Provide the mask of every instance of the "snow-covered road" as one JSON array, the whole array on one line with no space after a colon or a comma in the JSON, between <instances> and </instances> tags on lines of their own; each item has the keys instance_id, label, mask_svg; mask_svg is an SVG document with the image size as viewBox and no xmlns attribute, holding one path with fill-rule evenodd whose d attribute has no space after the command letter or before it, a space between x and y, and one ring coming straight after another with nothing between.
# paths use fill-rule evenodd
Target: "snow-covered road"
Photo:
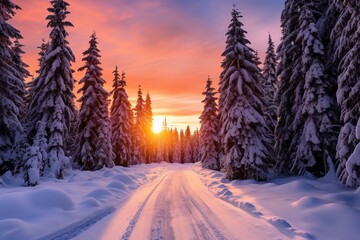
<instances>
[{"instance_id":1,"label":"snow-covered road","mask_svg":"<svg viewBox=\"0 0 360 240\"><path fill-rule=\"evenodd\" d=\"M181 167L173 168L166 172L155 181L146 185L134 192L132 196L116 213L112 214L112 218L105 224L100 224L102 227L95 228L91 231L77 237L79 239L92 236L95 231L99 234L99 228L102 235L95 238L104 239L207 239L289 239L272 225L253 216L240 209L213 196L209 191L202 183L197 175L192 170L190 165L184 165Z\"/></svg>"}]
</instances>

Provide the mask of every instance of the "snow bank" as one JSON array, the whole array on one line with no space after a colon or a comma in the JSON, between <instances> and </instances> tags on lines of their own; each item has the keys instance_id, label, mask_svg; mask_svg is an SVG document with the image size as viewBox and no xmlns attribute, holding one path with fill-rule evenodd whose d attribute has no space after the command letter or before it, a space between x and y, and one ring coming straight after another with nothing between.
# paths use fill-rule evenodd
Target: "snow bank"
<instances>
[{"instance_id":1,"label":"snow bank","mask_svg":"<svg viewBox=\"0 0 360 240\"><path fill-rule=\"evenodd\" d=\"M268 222L291 238L300 238L321 240L356 239L360 236L360 188L356 191L348 189L336 180L330 178L316 179L312 179L304 177L292 177L275 179L269 183L258 183L252 180L238 181L229 181L222 178L223 174L215 171L204 169L197 163L193 168L203 182L215 196L236 206L253 216Z\"/></svg>"},{"instance_id":2,"label":"snow bank","mask_svg":"<svg viewBox=\"0 0 360 240\"><path fill-rule=\"evenodd\" d=\"M110 169L104 169L94 172L73 171L65 180L49 179L42 179L41 184L35 187L31 188L22 187L22 179L17 179L10 181L10 178L3 177L4 182L0 185L0 240L5 239L19 240L28 239L52 239L52 234L82 223L90 225L112 213L114 209L123 203L131 192L146 183L154 180L167 169L167 164L135 165L129 168L117 167Z\"/></svg>"}]
</instances>

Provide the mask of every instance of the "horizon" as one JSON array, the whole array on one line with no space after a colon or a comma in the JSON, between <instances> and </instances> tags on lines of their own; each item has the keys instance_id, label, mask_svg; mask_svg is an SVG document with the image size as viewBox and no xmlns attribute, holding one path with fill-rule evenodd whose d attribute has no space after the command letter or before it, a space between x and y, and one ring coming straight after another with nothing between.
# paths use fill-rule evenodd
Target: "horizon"
<instances>
[{"instance_id":1,"label":"horizon","mask_svg":"<svg viewBox=\"0 0 360 240\"><path fill-rule=\"evenodd\" d=\"M203 93L208 75L212 78L214 88L218 89L218 82L221 69L222 54L225 44L227 27L230 22L230 13L233 6L233 1L224 1L218 2L214 0L207 1L203 0L195 2L187 1L169 1L163 0L148 2L144 0L136 1L114 1L101 2L94 0L88 1L84 4L70 1L68 20L73 23L74 27L67 27L69 45L75 54L76 60L72 67L75 71L74 79L78 81L82 78L84 73L76 71L83 63L81 53L87 49L91 34L95 31L98 39L104 78L106 80L105 89L111 91L113 77L112 72L117 64L120 71L126 71L127 91L133 107L135 107L136 93L140 84L144 94L148 91L151 97L155 123L167 118L169 126L180 129L184 129L189 125L192 131L200 127L199 118L203 108ZM279 43L281 35L280 24L280 16L283 6L283 0L275 0L270 3L265 0L255 2L248 0L236 1L237 7L243 16L242 21L252 48L258 51L262 61L267 47L268 34L271 34L276 45ZM20 0L15 2L23 9L18 11L11 21L15 27L19 29L24 38L20 41L24 46L24 62L28 64L30 73L36 76L35 72L38 68L38 47L43 39L48 39L49 30L46 26L47 9L50 5L49 1L41 0L28 1ZM74 91L78 99L77 91L80 87L77 81Z\"/></svg>"}]
</instances>

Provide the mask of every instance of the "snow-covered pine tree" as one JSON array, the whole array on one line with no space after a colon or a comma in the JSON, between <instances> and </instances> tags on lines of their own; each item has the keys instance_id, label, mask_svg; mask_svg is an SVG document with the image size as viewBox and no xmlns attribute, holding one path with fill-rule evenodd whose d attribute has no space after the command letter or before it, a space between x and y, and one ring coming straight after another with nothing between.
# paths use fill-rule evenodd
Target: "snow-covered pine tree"
<instances>
[{"instance_id":1,"label":"snow-covered pine tree","mask_svg":"<svg viewBox=\"0 0 360 240\"><path fill-rule=\"evenodd\" d=\"M355 1L345 0L347 1L335 1L338 7L341 12L340 16L332 33L333 41L336 41L335 61L338 60L339 64L339 75L337 80L338 86L336 97L341 109L341 116L340 118L342 126L338 140L337 147L337 158L339 162L337 169L337 174L341 180L351 187L356 188L360 186L360 163L359 144L358 131L359 133L359 126L360 110L360 71L359 67L360 57L360 31L359 27L360 21L360 5Z\"/></svg>"},{"instance_id":2,"label":"snow-covered pine tree","mask_svg":"<svg viewBox=\"0 0 360 240\"><path fill-rule=\"evenodd\" d=\"M0 169L0 176L9 170L13 171L17 167L16 154L14 153L14 149L23 130L22 124L20 122L20 115L23 109L23 98L25 93L24 74L23 70L26 65L22 62L21 58L17 59L17 64L14 60L19 52L17 54L12 47L12 40L21 39L22 37L19 31L7 22L15 15L16 10L21 8L9 0L4 0L0 2L0 87Z\"/></svg>"},{"instance_id":3,"label":"snow-covered pine tree","mask_svg":"<svg viewBox=\"0 0 360 240\"><path fill-rule=\"evenodd\" d=\"M151 163L154 159L154 147L152 125L153 127L153 116L151 104L151 98L149 93L147 93L144 106L144 131L146 144L145 157L145 162L147 163Z\"/></svg>"},{"instance_id":4,"label":"snow-covered pine tree","mask_svg":"<svg viewBox=\"0 0 360 240\"><path fill-rule=\"evenodd\" d=\"M26 86L25 81L26 78L31 76L30 72L26 69L30 66L25 63L24 63L22 59L22 55L26 53L22 50L24 46L19 42L19 39L16 39L13 44L12 50L13 54L14 54L12 59L16 69L21 75L21 79L23 83L22 85L22 89L19 89L18 95L22 98L22 101L20 106L16 106L20 109L20 111L19 115L21 120L25 115L26 108L25 101L25 97L27 93L28 92L24 91L24 87Z\"/></svg>"},{"instance_id":5,"label":"snow-covered pine tree","mask_svg":"<svg viewBox=\"0 0 360 240\"><path fill-rule=\"evenodd\" d=\"M281 16L282 38L277 50L280 61L278 65L277 72L280 82L278 92L275 99L278 106L278 123L275 132L275 148L277 159L277 170L281 173L286 175L298 172L298 170L293 168L292 163L300 135L295 136L294 127L294 121L297 109L298 110L302 102L302 94L303 86L298 86L298 79L304 77L300 75L301 69L301 59L302 45L296 42L300 23L299 21L300 13L299 9L303 6L303 1L289 0L285 0L285 9L284 9Z\"/></svg>"},{"instance_id":6,"label":"snow-covered pine tree","mask_svg":"<svg viewBox=\"0 0 360 240\"><path fill-rule=\"evenodd\" d=\"M74 158L78 166L83 170L97 170L103 167L111 167L114 165L113 161L114 155L111 144L111 131L110 120L108 114L107 105L108 93L103 87L105 81L102 77L102 69L100 66L100 51L97 46L98 42L97 41L96 34L91 34L90 47L83 53L85 65L78 70L81 71L86 70L85 76L81 79L79 83L84 85L79 89L78 93L82 93L82 97L78 100L81 104L79 116L78 139L78 147Z\"/></svg>"},{"instance_id":7,"label":"snow-covered pine tree","mask_svg":"<svg viewBox=\"0 0 360 240\"><path fill-rule=\"evenodd\" d=\"M226 48L222 55L224 59L222 63L223 72L221 74L219 108L221 112L221 134L224 151L224 169L226 178L231 179L244 179L267 180L269 177L269 170L272 166L272 161L269 151L270 146L264 119L263 106L264 98L261 86L260 70L256 65L254 58L254 52L248 45L250 42L245 38L246 31L243 30L243 24L238 20L242 17L235 7L231 14L232 18L227 33Z\"/></svg>"},{"instance_id":8,"label":"snow-covered pine tree","mask_svg":"<svg viewBox=\"0 0 360 240\"><path fill-rule=\"evenodd\" d=\"M209 76L208 78L205 91L202 93L206 98L202 101L204 105L203 111L200 117L200 125L201 123L200 132L200 140L201 162L203 167L206 168L216 170L220 170L219 150L220 146L219 135L219 125L220 125L218 117L218 107L216 101L217 99L215 90L212 86L212 81Z\"/></svg>"},{"instance_id":9,"label":"snow-covered pine tree","mask_svg":"<svg viewBox=\"0 0 360 240\"><path fill-rule=\"evenodd\" d=\"M277 106L275 102L275 97L278 87L278 79L276 73L277 62L276 57L274 43L272 40L270 33L269 35L268 42L268 46L265 57L264 64L262 71L263 80L262 84L263 86L264 94L266 97L267 103L265 107L265 120L269 130L272 135L274 135L277 122Z\"/></svg>"},{"instance_id":10,"label":"snow-covered pine tree","mask_svg":"<svg viewBox=\"0 0 360 240\"><path fill-rule=\"evenodd\" d=\"M185 149L185 135L183 129L180 130L179 139L179 143L178 147L179 145L180 157L180 163L184 163L184 157L185 153L184 155Z\"/></svg>"},{"instance_id":11,"label":"snow-covered pine tree","mask_svg":"<svg viewBox=\"0 0 360 240\"><path fill-rule=\"evenodd\" d=\"M24 182L26 186L36 186L40 181L40 173L43 172L44 165L44 160L47 159L47 149L46 124L40 120L37 125L38 130L35 135L33 144L27 151L24 155L23 159L26 163L24 167Z\"/></svg>"},{"instance_id":12,"label":"snow-covered pine tree","mask_svg":"<svg viewBox=\"0 0 360 240\"><path fill-rule=\"evenodd\" d=\"M117 68L114 70L113 95L113 101L111 109L112 136L112 140L113 150L116 155L115 160L115 164L127 167L131 163L132 151L132 139L133 117L133 112L131 108L131 104L129 101L128 96L125 89L126 83L125 72L122 72L121 79Z\"/></svg>"},{"instance_id":13,"label":"snow-covered pine tree","mask_svg":"<svg viewBox=\"0 0 360 240\"><path fill-rule=\"evenodd\" d=\"M145 151L146 147L145 138L145 130L144 125L145 121L144 116L145 116L144 109L145 101L143 100L141 87L139 84L137 103L134 110L135 110L135 116L136 116L134 128L133 156L133 160L132 164L138 164L145 163Z\"/></svg>"},{"instance_id":14,"label":"snow-covered pine tree","mask_svg":"<svg viewBox=\"0 0 360 240\"><path fill-rule=\"evenodd\" d=\"M298 84L304 88L299 90L298 94L302 94L302 102L296 113L293 128L296 133L295 136L300 137L297 145L293 164L293 168L298 170L298 174L303 174L306 169L317 176L323 176L329 171L329 166L334 160L335 154L333 150L336 145L336 133L334 129L334 124L337 120L335 95L332 91L334 84L329 80L325 74L325 52L321 37L318 30L317 23L326 8L326 1L319 0L304 1L304 5L300 8L300 26L296 44L302 44L301 64L302 67Z\"/></svg>"},{"instance_id":15,"label":"snow-covered pine tree","mask_svg":"<svg viewBox=\"0 0 360 240\"><path fill-rule=\"evenodd\" d=\"M68 137L68 129L74 114L74 93L73 95L74 81L72 74L71 64L75 59L66 39L68 34L64 28L73 26L66 18L69 13L67 9L69 5L65 0L54 0L50 2L52 7L47 10L51 13L47 17L48 22L47 26L52 28L50 35L50 43L47 52L43 57L39 75L33 82L33 94L30 106L26 117L28 138L29 144L33 146L35 137L38 131L38 122L43 122L46 126L45 130L49 148L47 149L48 157L45 161L45 171L55 174L57 178L62 178L65 168L68 168L67 160L67 156L53 154L56 152L60 153L67 149L64 143ZM39 166L38 172L44 166ZM51 170L56 170L56 172L50 172Z\"/></svg>"},{"instance_id":16,"label":"snow-covered pine tree","mask_svg":"<svg viewBox=\"0 0 360 240\"><path fill-rule=\"evenodd\" d=\"M192 143L192 150L193 162L197 162L201 160L200 142L200 134L198 129L196 129L193 134L192 137L191 141Z\"/></svg>"},{"instance_id":17,"label":"snow-covered pine tree","mask_svg":"<svg viewBox=\"0 0 360 240\"><path fill-rule=\"evenodd\" d=\"M25 108L27 109L30 107L31 101L33 97L33 92L34 90L33 86L36 86L39 79L38 78L34 78L26 84L27 94L25 97ZM40 49L39 56L39 58L37 59L39 63L39 68L40 69L36 70L36 73L40 74L41 64L46 53L49 47L49 40L47 43L44 38L43 40L42 38L42 44L38 47L36 47ZM25 124L25 129L27 128Z\"/></svg>"},{"instance_id":18,"label":"snow-covered pine tree","mask_svg":"<svg viewBox=\"0 0 360 240\"><path fill-rule=\"evenodd\" d=\"M192 160L192 155L191 142L190 140L186 140L185 142L184 155L184 163L190 163L194 162Z\"/></svg>"},{"instance_id":19,"label":"snow-covered pine tree","mask_svg":"<svg viewBox=\"0 0 360 240\"><path fill-rule=\"evenodd\" d=\"M181 144L179 141L175 146L173 158L173 163L182 163L181 156Z\"/></svg>"}]
</instances>

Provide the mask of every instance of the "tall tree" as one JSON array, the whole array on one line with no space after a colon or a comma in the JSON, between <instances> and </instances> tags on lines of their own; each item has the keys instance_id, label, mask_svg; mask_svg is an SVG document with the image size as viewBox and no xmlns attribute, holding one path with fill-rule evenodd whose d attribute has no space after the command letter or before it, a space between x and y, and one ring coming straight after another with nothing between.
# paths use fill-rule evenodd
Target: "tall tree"
<instances>
[{"instance_id":1,"label":"tall tree","mask_svg":"<svg viewBox=\"0 0 360 240\"><path fill-rule=\"evenodd\" d=\"M231 14L232 18L227 33L226 48L222 55L224 59L222 63L223 72L221 74L219 108L221 112L221 133L224 152L223 160L224 164L225 176L230 179L245 179L266 180L270 177L268 169L272 167L272 161L269 151L270 146L264 119L263 105L264 101L261 85L260 70L257 66L255 60L254 51L247 45L251 43L245 37L246 31L242 29L243 25L239 20L242 16L234 7Z\"/></svg>"},{"instance_id":2,"label":"tall tree","mask_svg":"<svg viewBox=\"0 0 360 240\"><path fill-rule=\"evenodd\" d=\"M9 0L4 0L0 2L0 87L0 130L0 175L9 170L13 171L16 166L14 149L19 137L22 133L23 129L22 125L19 120L21 112L23 108L23 97L25 93L24 72L26 65L19 57L21 53L12 48L12 40L21 39L22 37L19 31L7 22L15 15L16 10L21 8ZM13 61L15 57L16 62Z\"/></svg>"},{"instance_id":3,"label":"tall tree","mask_svg":"<svg viewBox=\"0 0 360 240\"><path fill-rule=\"evenodd\" d=\"M286 0L284 9L281 16L282 38L277 50L280 60L277 71L280 81L279 89L276 98L276 102L279 107L278 110L278 123L275 132L275 149L277 157L277 168L281 173L286 175L291 174L294 172L292 161L298 142L298 137L295 136L294 127L294 121L297 109L299 109L302 101L302 94L298 94L303 88L303 86L298 86L298 79L304 77L300 75L301 69L300 61L302 48L301 44L295 44L300 24L299 20L300 14L300 10L304 1Z\"/></svg>"},{"instance_id":4,"label":"tall tree","mask_svg":"<svg viewBox=\"0 0 360 240\"><path fill-rule=\"evenodd\" d=\"M47 10L51 13L47 17L48 22L47 26L52 28L50 35L50 44L46 53L43 58L39 74L33 85L33 94L30 106L27 114L28 130L28 140L31 145L37 144L34 141L37 132L41 130L37 128L39 122L43 122L45 125L46 138L48 142L47 153L47 159L43 159L43 163L39 163L40 169L33 169L38 172L42 169L58 178L63 178L65 170L69 168L69 160L63 151L67 149L65 143L68 137L68 129L74 114L74 96L73 92L74 84L74 80L72 74L71 64L75 59L73 54L66 39L68 34L64 28L73 26L66 18L70 12L66 9L69 5L65 0L54 0L50 2L52 6ZM34 165L26 164L25 169L29 170Z\"/></svg>"},{"instance_id":5,"label":"tall tree","mask_svg":"<svg viewBox=\"0 0 360 240\"><path fill-rule=\"evenodd\" d=\"M335 1L336 6L341 13L332 33L332 40L336 42L335 49L335 61L339 61L339 75L337 80L338 86L336 97L341 109L341 115L340 119L342 125L337 145L337 158L339 162L337 173L340 179L349 186L355 188L360 187L360 165L359 142L359 133L360 91L360 71L359 67L360 57L360 31L359 27L360 21L360 5L356 2L347 0L345 1Z\"/></svg>"},{"instance_id":6,"label":"tall tree","mask_svg":"<svg viewBox=\"0 0 360 240\"><path fill-rule=\"evenodd\" d=\"M112 141L113 151L116 153L115 162L116 165L127 166L131 163L132 151L132 138L133 118L133 114L126 90L125 91L126 83L125 72L122 72L121 79L117 68L114 71L113 92L113 102L111 108L112 137Z\"/></svg>"},{"instance_id":7,"label":"tall tree","mask_svg":"<svg viewBox=\"0 0 360 240\"><path fill-rule=\"evenodd\" d=\"M299 90L302 92L302 103L296 113L294 127L294 129L300 137L293 165L298 169L300 174L307 170L318 176L322 176L326 174L335 157L334 149L336 145L336 133L334 129L334 125L337 121L336 104L335 95L333 91L335 85L331 81L325 74L325 54L324 47L317 25L318 20L321 18L326 7L326 1L320 0L311 1L307 0L300 10L300 19L301 24L297 38L302 47L301 64L302 67L299 82L302 81L303 90Z\"/></svg>"},{"instance_id":8,"label":"tall tree","mask_svg":"<svg viewBox=\"0 0 360 240\"><path fill-rule=\"evenodd\" d=\"M145 115L144 110L145 102L142 96L142 93L141 86L139 86L138 93L137 103L134 110L135 110L136 120L135 119L134 134L133 155L133 164L140 164L145 162L145 150L146 146L145 139L145 125L144 127L145 119Z\"/></svg>"},{"instance_id":9,"label":"tall tree","mask_svg":"<svg viewBox=\"0 0 360 240\"><path fill-rule=\"evenodd\" d=\"M278 87L278 79L276 73L277 62L276 58L274 42L273 42L270 34L269 33L268 44L268 50L267 48L264 64L262 71L263 79L262 85L263 85L264 94L266 97L267 103L265 107L265 120L271 134L274 135L275 129L277 122L277 106L275 102L275 97Z\"/></svg>"},{"instance_id":10,"label":"tall tree","mask_svg":"<svg viewBox=\"0 0 360 240\"><path fill-rule=\"evenodd\" d=\"M206 87L204 92L202 93L206 98L202 101L204 105L203 111L200 117L200 125L201 123L200 132L200 140L201 162L203 167L210 169L216 170L220 170L219 150L220 146L219 135L219 130L218 107L216 102L217 98L215 96L216 93L214 88L212 86L212 81L209 76L207 82Z\"/></svg>"},{"instance_id":11,"label":"tall tree","mask_svg":"<svg viewBox=\"0 0 360 240\"><path fill-rule=\"evenodd\" d=\"M39 79L38 78L34 78L26 84L27 92L27 94L25 98L25 108L27 109L30 107L31 101L33 97L34 93L34 87L32 86L36 86ZM35 72L39 74L40 72L42 62L45 55L49 47L49 40L47 43L44 38L43 40L42 38L42 43L38 48L40 49L38 61L39 63L39 69ZM25 127L26 129L26 126Z\"/></svg>"},{"instance_id":12,"label":"tall tree","mask_svg":"<svg viewBox=\"0 0 360 240\"><path fill-rule=\"evenodd\" d=\"M86 70L85 76L81 79L79 83L84 85L79 89L78 93L82 93L82 97L78 100L81 104L79 117L78 138L78 150L75 159L79 167L83 170L97 170L103 167L111 167L114 165L113 161L114 155L111 144L111 129L107 106L108 93L103 87L105 81L102 77L102 69L100 66L100 51L97 47L98 42L95 33L91 35L90 46L83 54L85 65L78 70L81 71Z\"/></svg>"},{"instance_id":13,"label":"tall tree","mask_svg":"<svg viewBox=\"0 0 360 240\"><path fill-rule=\"evenodd\" d=\"M153 116L151 104L151 98L149 93L147 93L144 106L144 130L146 145L145 159L146 163L149 163L153 161L154 157L154 147L152 125L153 127Z\"/></svg>"}]
</instances>

